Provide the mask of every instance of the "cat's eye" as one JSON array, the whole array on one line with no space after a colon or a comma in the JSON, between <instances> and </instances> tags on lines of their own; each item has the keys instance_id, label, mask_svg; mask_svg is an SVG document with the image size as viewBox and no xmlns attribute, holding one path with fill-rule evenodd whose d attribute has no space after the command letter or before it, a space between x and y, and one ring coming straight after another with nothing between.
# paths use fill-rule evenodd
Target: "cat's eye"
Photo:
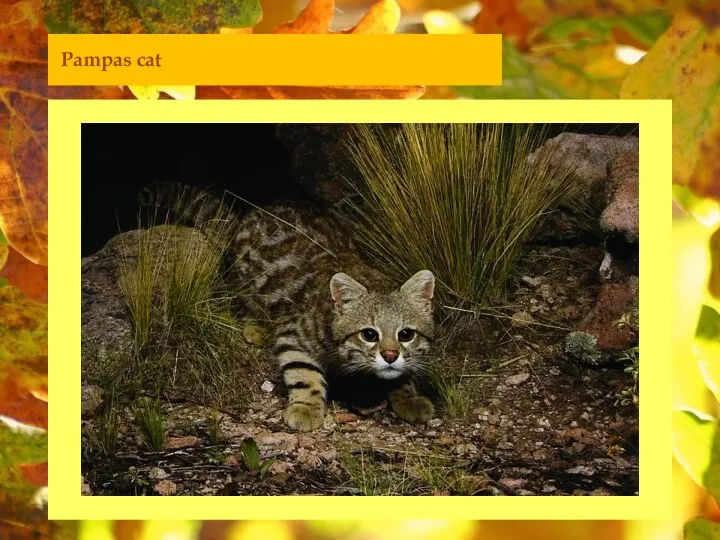
<instances>
[{"instance_id":1,"label":"cat's eye","mask_svg":"<svg viewBox=\"0 0 720 540\"><path fill-rule=\"evenodd\" d=\"M368 342L375 342L379 340L379 335L376 330L369 328L361 330L362 339Z\"/></svg>"},{"instance_id":2,"label":"cat's eye","mask_svg":"<svg viewBox=\"0 0 720 540\"><path fill-rule=\"evenodd\" d=\"M412 340L415 336L415 331L411 329L407 328L403 329L401 329L398 333L398 339L402 342L408 342Z\"/></svg>"}]
</instances>

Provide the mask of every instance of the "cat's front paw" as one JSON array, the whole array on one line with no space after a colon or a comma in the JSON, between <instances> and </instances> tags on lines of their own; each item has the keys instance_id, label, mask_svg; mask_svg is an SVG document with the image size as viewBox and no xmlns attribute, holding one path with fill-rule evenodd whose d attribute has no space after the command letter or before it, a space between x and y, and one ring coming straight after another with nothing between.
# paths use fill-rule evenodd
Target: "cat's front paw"
<instances>
[{"instance_id":1,"label":"cat's front paw","mask_svg":"<svg viewBox=\"0 0 720 540\"><path fill-rule=\"evenodd\" d=\"M284 420L287 426L293 430L303 432L312 431L323 425L324 419L324 404L313 405L309 405L302 403L295 403L290 405L285 409L284 416Z\"/></svg>"},{"instance_id":2,"label":"cat's front paw","mask_svg":"<svg viewBox=\"0 0 720 540\"><path fill-rule=\"evenodd\" d=\"M434 407L430 400L422 396L414 396L406 399L402 399L396 400L393 404L393 409L399 418L411 423L426 423L434 416Z\"/></svg>"}]
</instances>

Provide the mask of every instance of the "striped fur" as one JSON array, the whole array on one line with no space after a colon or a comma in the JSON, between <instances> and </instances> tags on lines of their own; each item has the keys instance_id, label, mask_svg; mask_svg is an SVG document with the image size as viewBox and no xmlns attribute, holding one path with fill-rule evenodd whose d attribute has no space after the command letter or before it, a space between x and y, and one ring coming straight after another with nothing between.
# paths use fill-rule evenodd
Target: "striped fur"
<instances>
[{"instance_id":1,"label":"striped fur","mask_svg":"<svg viewBox=\"0 0 720 540\"><path fill-rule=\"evenodd\" d=\"M176 184L156 184L141 194L141 202L147 206L169 209L171 216L179 222L202 229L221 222L223 234L229 234L234 274L248 294L252 307L261 317L270 319L273 335L271 351L277 360L288 396L284 419L289 428L308 432L322 425L326 406L333 388L350 388L360 402L371 393L386 397L399 417L412 422L425 422L432 417L433 407L427 399L417 394L411 376L423 373L433 337L434 327L432 309L434 278L429 271L418 272L400 287L381 273L368 266L351 246L351 242L339 222L317 209L303 211L289 206L253 209L238 218L234 208L209 194Z\"/></svg>"}]
</instances>

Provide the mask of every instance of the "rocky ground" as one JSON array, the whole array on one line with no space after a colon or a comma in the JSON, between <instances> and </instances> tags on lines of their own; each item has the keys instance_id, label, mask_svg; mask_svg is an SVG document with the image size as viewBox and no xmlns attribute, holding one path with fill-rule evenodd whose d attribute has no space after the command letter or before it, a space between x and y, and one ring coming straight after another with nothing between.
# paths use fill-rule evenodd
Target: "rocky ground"
<instances>
[{"instance_id":1,"label":"rocky ground","mask_svg":"<svg viewBox=\"0 0 720 540\"><path fill-rule=\"evenodd\" d=\"M615 200L613 193L634 193L623 180L613 180L613 172L628 166L618 159L608 178L605 242L546 242L529 246L511 281L507 301L480 314L462 314L455 332L439 347L437 363L452 383L435 394L439 412L427 425L409 425L399 420L385 407L359 414L333 403L322 429L308 434L289 433L281 420L283 398L279 392L279 375L270 359L257 365L264 366L246 407L221 409L217 433L213 426L213 410L187 399L170 399L163 405L168 433L163 452L149 452L145 447L129 408L122 409L115 456L105 458L88 435L98 428L99 419L93 412L104 398L101 389L88 384L83 387L83 493L95 495L254 495L282 494L373 495L636 495L638 491L638 408L632 401L634 378L618 360L638 342L637 329L617 324L637 302L637 228L614 219L613 212L626 221L634 202ZM591 364L567 354L566 339L573 329L594 336L599 353ZM91 297L102 262L83 264L85 304L98 304ZM120 319L101 304L95 316L84 313L89 328L103 318ZM609 160L594 162L594 153L586 163L605 178ZM256 444L260 459L251 458Z\"/></svg>"}]
</instances>

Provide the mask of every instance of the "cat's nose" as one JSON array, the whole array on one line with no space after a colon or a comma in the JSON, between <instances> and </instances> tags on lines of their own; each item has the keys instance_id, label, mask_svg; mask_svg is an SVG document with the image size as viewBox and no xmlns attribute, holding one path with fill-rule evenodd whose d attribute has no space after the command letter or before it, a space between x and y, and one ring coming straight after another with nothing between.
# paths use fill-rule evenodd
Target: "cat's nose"
<instances>
[{"instance_id":1,"label":"cat's nose","mask_svg":"<svg viewBox=\"0 0 720 540\"><path fill-rule=\"evenodd\" d=\"M385 360L387 363L391 364L397 359L399 355L398 351L394 350L384 350L386 351L381 351L381 355Z\"/></svg>"}]
</instances>

